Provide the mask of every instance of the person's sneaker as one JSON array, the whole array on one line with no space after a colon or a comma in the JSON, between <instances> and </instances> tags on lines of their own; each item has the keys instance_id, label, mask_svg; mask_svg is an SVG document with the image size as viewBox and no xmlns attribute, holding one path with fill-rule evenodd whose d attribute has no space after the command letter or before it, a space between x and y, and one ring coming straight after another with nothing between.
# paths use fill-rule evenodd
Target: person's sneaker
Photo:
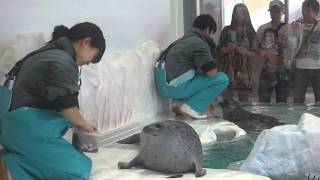
<instances>
[{"instance_id":1,"label":"person's sneaker","mask_svg":"<svg viewBox=\"0 0 320 180\"><path fill-rule=\"evenodd\" d=\"M195 119L204 119L208 117L206 114L201 114L196 111L190 107L190 106L185 103L184 103L178 110L180 114L184 115L182 116L187 116L192 118Z\"/></svg>"}]
</instances>

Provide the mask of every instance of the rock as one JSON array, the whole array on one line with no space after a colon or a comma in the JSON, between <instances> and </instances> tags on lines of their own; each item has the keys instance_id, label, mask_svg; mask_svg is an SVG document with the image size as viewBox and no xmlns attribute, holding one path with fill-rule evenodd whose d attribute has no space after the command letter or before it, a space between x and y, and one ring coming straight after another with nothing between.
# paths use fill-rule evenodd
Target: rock
<instances>
[{"instance_id":1,"label":"rock","mask_svg":"<svg viewBox=\"0 0 320 180\"><path fill-rule=\"evenodd\" d=\"M230 141L240 137L241 136L246 135L246 132L240 128L235 124L221 119L209 119L211 120L203 121L199 121L199 120L188 122L189 125L194 128L197 133L199 136L201 143L205 145L207 144L211 144L217 141Z\"/></svg>"},{"instance_id":2,"label":"rock","mask_svg":"<svg viewBox=\"0 0 320 180\"><path fill-rule=\"evenodd\" d=\"M240 169L252 173L272 177L272 179L284 179L284 177L292 179L302 178L307 180L308 176L312 177L320 178L320 118L307 113L306 113L301 116L300 121L298 125L286 125L275 127L271 129L265 130L260 134L249 156Z\"/></svg>"}]
</instances>

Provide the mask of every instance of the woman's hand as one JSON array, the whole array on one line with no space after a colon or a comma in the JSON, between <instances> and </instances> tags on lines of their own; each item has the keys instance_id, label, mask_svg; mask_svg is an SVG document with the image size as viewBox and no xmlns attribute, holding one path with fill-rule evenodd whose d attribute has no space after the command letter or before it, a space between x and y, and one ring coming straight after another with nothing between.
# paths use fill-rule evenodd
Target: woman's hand
<instances>
[{"instance_id":1,"label":"woman's hand","mask_svg":"<svg viewBox=\"0 0 320 180\"><path fill-rule=\"evenodd\" d=\"M80 128L85 131L91 133L98 131L96 130L98 129L94 126L88 123L86 123L84 124L79 126L79 128Z\"/></svg>"},{"instance_id":2,"label":"woman's hand","mask_svg":"<svg viewBox=\"0 0 320 180\"><path fill-rule=\"evenodd\" d=\"M218 102L217 101L213 101L210 105L207 110L209 113L213 113L218 105Z\"/></svg>"},{"instance_id":3,"label":"woman's hand","mask_svg":"<svg viewBox=\"0 0 320 180\"><path fill-rule=\"evenodd\" d=\"M235 51L242 55L246 55L247 53L247 52L246 48L242 47L243 46L238 46L238 48L237 46L235 50L237 50Z\"/></svg>"},{"instance_id":4,"label":"woman's hand","mask_svg":"<svg viewBox=\"0 0 320 180\"><path fill-rule=\"evenodd\" d=\"M76 107L72 107L64 109L63 108L62 112L65 118L72 122L74 125L84 130L84 131L91 132L89 133L97 131L96 127L95 127L87 122L81 115L78 108Z\"/></svg>"},{"instance_id":5,"label":"woman's hand","mask_svg":"<svg viewBox=\"0 0 320 180\"><path fill-rule=\"evenodd\" d=\"M230 51L234 51L236 48L237 47L234 43L228 42L227 47L229 50Z\"/></svg>"},{"instance_id":6,"label":"woman's hand","mask_svg":"<svg viewBox=\"0 0 320 180\"><path fill-rule=\"evenodd\" d=\"M217 74L217 68L215 68L211 70L206 73L208 76L213 77Z\"/></svg>"},{"instance_id":7,"label":"woman's hand","mask_svg":"<svg viewBox=\"0 0 320 180\"><path fill-rule=\"evenodd\" d=\"M223 48L223 52L225 53L229 53L235 51L236 46L237 47L234 43L228 42L226 47Z\"/></svg>"}]
</instances>

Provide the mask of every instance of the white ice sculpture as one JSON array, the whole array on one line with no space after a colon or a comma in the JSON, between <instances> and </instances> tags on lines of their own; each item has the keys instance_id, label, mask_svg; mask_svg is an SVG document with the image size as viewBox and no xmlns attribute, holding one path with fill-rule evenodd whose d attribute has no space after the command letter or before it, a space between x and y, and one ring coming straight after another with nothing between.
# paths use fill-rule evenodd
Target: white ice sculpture
<instances>
[{"instance_id":1,"label":"white ice sculpture","mask_svg":"<svg viewBox=\"0 0 320 180\"><path fill-rule=\"evenodd\" d=\"M286 125L275 127L271 129L265 130L260 134L249 156L240 169L246 171L256 174L277 178L280 177L305 177L306 180L309 175L312 177L320 177L320 118L307 113L304 113L301 117L300 121L298 125Z\"/></svg>"},{"instance_id":2,"label":"white ice sculpture","mask_svg":"<svg viewBox=\"0 0 320 180\"><path fill-rule=\"evenodd\" d=\"M13 67L16 62L32 51L33 51L43 46L45 42L49 41L49 36L43 33L26 33L24 34L18 34L13 42L0 51L1 52L0 57L0 80L2 80L3 79L5 74Z\"/></svg>"},{"instance_id":3,"label":"white ice sculpture","mask_svg":"<svg viewBox=\"0 0 320 180\"><path fill-rule=\"evenodd\" d=\"M158 44L151 41L147 41L139 44L134 51L130 51L114 53L109 60L104 60L98 65L90 66L83 68L82 75L82 85L79 98L81 111L85 118L92 122L101 131L112 129L124 124L132 120L138 120L152 116L169 106L163 99L158 97L155 87L153 72L153 65L160 52Z\"/></svg>"}]
</instances>

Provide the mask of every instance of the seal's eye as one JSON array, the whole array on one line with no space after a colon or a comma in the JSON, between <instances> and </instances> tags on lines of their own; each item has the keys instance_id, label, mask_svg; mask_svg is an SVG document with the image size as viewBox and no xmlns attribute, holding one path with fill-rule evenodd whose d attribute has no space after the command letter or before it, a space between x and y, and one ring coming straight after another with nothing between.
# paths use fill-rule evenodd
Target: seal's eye
<instances>
[{"instance_id":1,"label":"seal's eye","mask_svg":"<svg viewBox=\"0 0 320 180\"><path fill-rule=\"evenodd\" d=\"M156 124L155 126L158 130L159 129L162 127L160 124Z\"/></svg>"}]
</instances>

